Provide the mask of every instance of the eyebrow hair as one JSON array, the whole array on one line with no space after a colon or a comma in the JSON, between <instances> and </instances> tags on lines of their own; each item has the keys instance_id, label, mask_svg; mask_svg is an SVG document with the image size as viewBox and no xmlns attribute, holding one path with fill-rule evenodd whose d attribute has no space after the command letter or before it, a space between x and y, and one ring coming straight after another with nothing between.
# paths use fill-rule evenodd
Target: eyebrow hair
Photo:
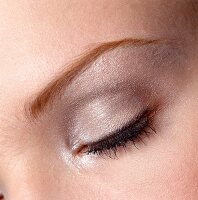
<instances>
[{"instance_id":1,"label":"eyebrow hair","mask_svg":"<svg viewBox=\"0 0 198 200\"><path fill-rule=\"evenodd\" d=\"M63 91L65 91L66 87L70 84L75 77L79 75L87 69L90 65L92 63L98 58L105 53L120 47L127 45L138 46L142 46L152 44L159 43L159 40L155 40L139 39L126 38L121 40L109 42L102 43L98 45L94 48L87 52L75 61L66 67L66 70L62 72L59 76L54 78L50 83L48 83L46 87L40 91L34 99L26 106L25 107L26 114L32 118L37 118L50 104L52 107L52 104L57 97L62 95Z\"/></svg>"}]
</instances>

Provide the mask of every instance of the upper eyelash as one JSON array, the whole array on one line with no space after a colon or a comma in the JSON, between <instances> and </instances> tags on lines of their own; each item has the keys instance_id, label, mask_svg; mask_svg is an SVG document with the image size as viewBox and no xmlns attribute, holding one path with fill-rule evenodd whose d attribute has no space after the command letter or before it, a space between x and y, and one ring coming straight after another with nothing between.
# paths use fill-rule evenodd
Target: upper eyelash
<instances>
[{"instance_id":1,"label":"upper eyelash","mask_svg":"<svg viewBox=\"0 0 198 200\"><path fill-rule=\"evenodd\" d=\"M84 153L88 154L107 155L112 158L113 154L113 157L117 157L117 152L119 147L124 147L122 148L126 149L126 144L130 141L135 145L137 141L139 142L143 142L144 144L143 137L141 136L145 135L147 138L152 133L150 132L145 129L150 128L152 132L156 133L155 129L152 127L152 123L155 112L153 109L146 109L138 115L136 117L121 128L115 131L108 136L105 137L96 142L91 143L87 145L86 146L86 150Z\"/></svg>"}]
</instances>

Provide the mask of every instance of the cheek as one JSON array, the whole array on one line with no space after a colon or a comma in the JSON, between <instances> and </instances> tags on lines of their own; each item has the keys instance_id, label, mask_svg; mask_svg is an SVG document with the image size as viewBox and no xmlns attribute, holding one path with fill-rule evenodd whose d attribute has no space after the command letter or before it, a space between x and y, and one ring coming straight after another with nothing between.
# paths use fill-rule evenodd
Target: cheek
<instances>
[{"instance_id":1,"label":"cheek","mask_svg":"<svg viewBox=\"0 0 198 200\"><path fill-rule=\"evenodd\" d=\"M112 161L118 163L114 163L108 165L104 168L97 171L88 182L90 190L99 195L101 199L114 199L116 200L121 199L126 200L130 199L147 200L154 200L158 199L165 200L174 199L181 200L190 199L194 200L198 199L198 159L196 151L191 146L196 144L189 144L185 146L182 144L178 144L170 148L171 149L165 148L157 151L158 148L165 147L163 146L155 148L156 152L152 152L145 157L142 153L139 159L131 154L131 158L127 157L118 161ZM190 149L188 145L190 145Z\"/></svg>"},{"instance_id":2,"label":"cheek","mask_svg":"<svg viewBox=\"0 0 198 200\"><path fill-rule=\"evenodd\" d=\"M181 200L191 199L194 200L198 199L198 137L197 114L193 110L198 110L196 104L190 103L186 104L178 102L174 106L174 108L170 108L163 117L165 119L162 123L164 124L159 133L148 141L146 146L142 146L139 150L135 149L120 156L118 160L107 159L104 161L99 160L104 164L102 164L91 172L89 181L85 181L89 186L90 191L94 193L98 193L101 199L108 199L113 200L124 199L153 200L159 199L164 200L170 200L174 199Z\"/></svg>"}]
</instances>

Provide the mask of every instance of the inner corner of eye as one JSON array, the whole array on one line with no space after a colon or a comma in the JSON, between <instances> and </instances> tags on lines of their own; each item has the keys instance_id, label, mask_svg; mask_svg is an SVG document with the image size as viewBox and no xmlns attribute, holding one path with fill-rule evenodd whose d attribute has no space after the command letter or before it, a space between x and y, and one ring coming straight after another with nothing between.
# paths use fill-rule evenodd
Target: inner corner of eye
<instances>
[{"instance_id":1,"label":"inner corner of eye","mask_svg":"<svg viewBox=\"0 0 198 200\"><path fill-rule=\"evenodd\" d=\"M74 157L79 156L81 156L88 153L88 145L82 144L84 145L81 145L77 147L73 150L73 153Z\"/></svg>"}]
</instances>

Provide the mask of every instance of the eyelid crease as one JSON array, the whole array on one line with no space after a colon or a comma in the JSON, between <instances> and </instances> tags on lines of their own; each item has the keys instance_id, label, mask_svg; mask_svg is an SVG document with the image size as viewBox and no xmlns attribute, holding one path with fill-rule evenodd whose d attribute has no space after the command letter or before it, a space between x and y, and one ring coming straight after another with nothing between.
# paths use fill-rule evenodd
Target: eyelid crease
<instances>
[{"instance_id":1,"label":"eyelid crease","mask_svg":"<svg viewBox=\"0 0 198 200\"><path fill-rule=\"evenodd\" d=\"M26 116L31 119L37 119L47 106L52 106L52 104L57 97L61 97L62 91L64 91L65 87L69 85L75 77L79 75L88 68L89 63L90 64L103 54L116 48L121 47L126 45L141 46L152 44L157 44L161 42L165 43L164 42L164 40L157 40L137 39L127 38L125 39L111 42L103 43L99 45L81 57L69 66L68 65L68 69L49 83L46 88L43 89L33 101L32 101L26 105L25 106L25 110Z\"/></svg>"}]
</instances>

